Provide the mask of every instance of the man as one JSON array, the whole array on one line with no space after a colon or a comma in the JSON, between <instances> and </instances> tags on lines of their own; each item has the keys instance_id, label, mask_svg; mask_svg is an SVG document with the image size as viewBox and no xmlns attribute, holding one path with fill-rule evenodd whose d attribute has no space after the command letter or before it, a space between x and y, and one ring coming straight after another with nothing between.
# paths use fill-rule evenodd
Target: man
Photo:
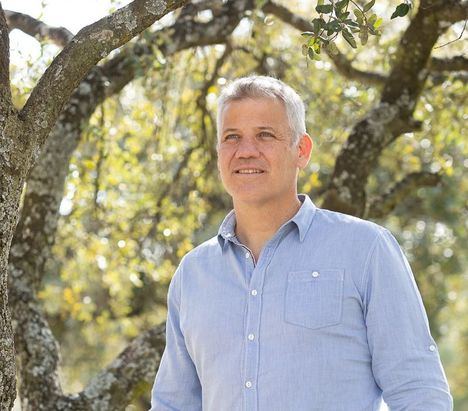
<instances>
[{"instance_id":1,"label":"man","mask_svg":"<svg viewBox=\"0 0 468 411\"><path fill-rule=\"evenodd\" d=\"M234 209L224 219L217 236L198 246L183 258L169 286L165 349L152 391L152 411L209 411L374 411L380 408L382 397L392 410L425 411L452 410L452 400L436 346L429 329L426 313L409 265L394 237L383 227L351 216L317 208L307 195L297 195L297 175L308 164L313 144L305 128L303 103L297 94L283 82L269 77L254 76L237 80L223 90L218 103L218 166L224 187L232 197Z\"/></svg>"}]
</instances>

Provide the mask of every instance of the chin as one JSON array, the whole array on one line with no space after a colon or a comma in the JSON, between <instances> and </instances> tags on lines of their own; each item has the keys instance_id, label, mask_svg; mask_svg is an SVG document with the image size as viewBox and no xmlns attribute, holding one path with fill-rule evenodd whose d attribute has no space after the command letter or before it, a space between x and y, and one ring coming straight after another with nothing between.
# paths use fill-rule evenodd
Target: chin
<instances>
[{"instance_id":1,"label":"chin","mask_svg":"<svg viewBox=\"0 0 468 411\"><path fill-rule=\"evenodd\" d=\"M261 193L257 192L257 193L252 192L248 193L242 192L244 193L230 193L234 203L242 203L252 205L261 205L269 202L274 201L274 197L271 196L271 193Z\"/></svg>"}]
</instances>

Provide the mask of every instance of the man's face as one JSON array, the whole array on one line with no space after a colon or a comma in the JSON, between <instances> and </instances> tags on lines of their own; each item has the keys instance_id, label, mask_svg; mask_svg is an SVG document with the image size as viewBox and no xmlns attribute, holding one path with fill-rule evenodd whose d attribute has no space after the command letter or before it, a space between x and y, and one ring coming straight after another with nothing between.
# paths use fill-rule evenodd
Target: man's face
<instances>
[{"instance_id":1,"label":"man's face","mask_svg":"<svg viewBox=\"0 0 468 411\"><path fill-rule=\"evenodd\" d=\"M298 146L292 146L292 136L285 108L282 102L274 99L266 98L236 100L228 104L223 113L220 126L220 139L218 143L218 166L223 184L226 190L233 198L234 202L240 202L259 205L270 203L284 204L285 199L292 199L296 197L297 174L299 168L304 168L309 159L311 147L311 139L306 135L302 137Z\"/></svg>"}]
</instances>

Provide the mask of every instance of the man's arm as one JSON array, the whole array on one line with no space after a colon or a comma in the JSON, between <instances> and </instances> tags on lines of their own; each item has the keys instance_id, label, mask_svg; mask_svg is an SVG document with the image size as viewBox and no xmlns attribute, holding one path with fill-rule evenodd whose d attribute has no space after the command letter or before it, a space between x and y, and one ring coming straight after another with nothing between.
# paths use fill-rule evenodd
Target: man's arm
<instances>
[{"instance_id":1,"label":"man's arm","mask_svg":"<svg viewBox=\"0 0 468 411\"><path fill-rule=\"evenodd\" d=\"M180 277L182 273L181 264L174 275L169 286L167 301L168 311L166 325L166 345L155 380L152 390L151 407L151 411L202 411L202 394L201 385L194 365L187 351L183 335L180 328Z\"/></svg>"},{"instance_id":2,"label":"man's arm","mask_svg":"<svg viewBox=\"0 0 468 411\"><path fill-rule=\"evenodd\" d=\"M415 411L448 411L453 409L453 402L439 356L437 346L430 333L429 324L423 303L408 262L396 240L389 231L384 229L380 231L371 251L366 266L363 288L364 292L364 309L369 347L372 358L372 368L376 382L383 391L383 398L392 411L408 410Z\"/></svg>"}]
</instances>

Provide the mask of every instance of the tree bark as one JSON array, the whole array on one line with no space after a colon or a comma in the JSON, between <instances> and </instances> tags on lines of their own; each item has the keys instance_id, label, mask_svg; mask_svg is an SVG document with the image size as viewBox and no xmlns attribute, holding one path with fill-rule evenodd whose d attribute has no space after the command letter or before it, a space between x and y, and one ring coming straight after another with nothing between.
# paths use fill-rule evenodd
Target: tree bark
<instances>
[{"instance_id":1,"label":"tree bark","mask_svg":"<svg viewBox=\"0 0 468 411\"><path fill-rule=\"evenodd\" d=\"M7 278L6 273L9 247L18 215L17 210L22 188L18 174L22 175L14 166L14 158L8 154L8 149L15 149L16 145L11 136L12 133L21 131L16 112L13 108L9 76L9 39L6 21L0 2L0 410L10 409L13 405L16 390L15 381L15 373L14 348L7 294Z\"/></svg>"},{"instance_id":2,"label":"tree bark","mask_svg":"<svg viewBox=\"0 0 468 411\"><path fill-rule=\"evenodd\" d=\"M372 199L369 203L365 217L374 219L379 218L383 218L391 213L393 209L407 197L413 193L418 189L425 186L435 186L441 182L441 177L438 173L420 172L415 172L407 175L393 186L385 193L376 198Z\"/></svg>"},{"instance_id":3,"label":"tree bark","mask_svg":"<svg viewBox=\"0 0 468 411\"><path fill-rule=\"evenodd\" d=\"M41 40L50 40L60 47L64 47L73 39L73 33L62 27L52 27L28 15L22 13L5 10L5 13L9 30L18 29L35 38Z\"/></svg>"}]
</instances>

